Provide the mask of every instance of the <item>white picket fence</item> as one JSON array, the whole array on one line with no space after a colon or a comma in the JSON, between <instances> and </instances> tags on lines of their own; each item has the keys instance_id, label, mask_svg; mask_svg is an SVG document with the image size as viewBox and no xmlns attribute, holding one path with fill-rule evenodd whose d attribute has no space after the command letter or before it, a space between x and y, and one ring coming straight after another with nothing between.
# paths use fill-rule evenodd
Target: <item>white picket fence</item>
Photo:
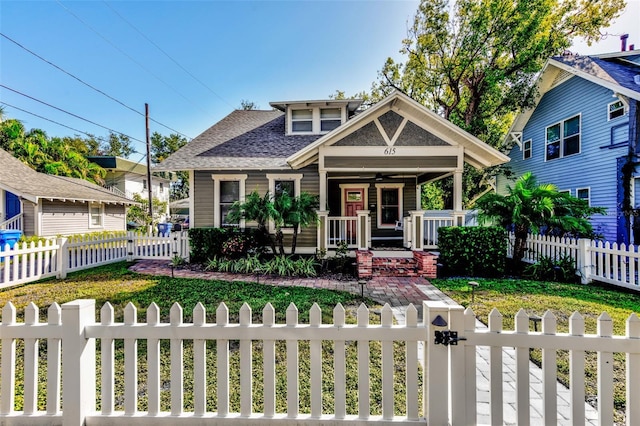
<instances>
[{"instance_id":1,"label":"white picket fence","mask_svg":"<svg viewBox=\"0 0 640 426\"><path fill-rule=\"evenodd\" d=\"M0 253L0 288L31 282L50 277L64 278L67 273L125 260L146 259L172 259L175 255L186 259L189 255L189 243L187 231L179 231L164 235L147 235L131 232L118 236L95 235L84 238L66 237L27 243L18 243L12 248L7 244Z\"/></svg>"},{"instance_id":2,"label":"white picket fence","mask_svg":"<svg viewBox=\"0 0 640 426\"><path fill-rule=\"evenodd\" d=\"M569 424L576 425L595 424L614 425L614 385L620 385L614 377L614 353L624 354L625 363L617 368L625 368L626 379L622 385L625 391L625 425L640 425L640 379L640 320L634 312L626 320L626 336L613 335L613 323L609 315L602 313L597 320L597 334L585 334L585 318L576 311L569 319L569 332L557 332L557 318L550 312L546 312L541 319L542 331L531 331L530 316L522 309L514 317L515 330L504 330L500 312L494 309L489 315L488 328L478 328L473 309L447 305L442 302L425 302L424 309L425 324L446 324L440 327L434 326L426 333L433 337L426 341L426 357L425 400L427 423L439 425L507 424L532 425L533 410L541 411L544 425ZM586 354L596 352L597 387L597 419L587 419L585 403L585 366ZM568 401L560 400L557 389L557 366L559 352L568 351L570 379ZM533 348L542 350L542 383L532 383L529 367L529 351ZM489 347L489 377L476 376L477 351L478 347ZM515 371L505 371L503 362L504 350L515 350ZM438 344L437 333L449 333L456 330L460 339L453 344ZM531 397L533 387L541 388L542 402ZM480 414L476 408L481 401L489 401L489 408ZM505 385L507 376L515 376L515 384ZM569 403L567 409L559 410L559 405ZM487 381L486 385L478 386L477 380ZM489 395L483 395L475 390L487 391ZM566 412L567 418L561 416L560 411Z\"/></svg>"},{"instance_id":3,"label":"white picket fence","mask_svg":"<svg viewBox=\"0 0 640 426\"><path fill-rule=\"evenodd\" d=\"M48 308L48 323L39 323L39 308L32 304L25 309L24 322L17 322L16 308L10 303L3 308L0 335L2 347L0 410L0 424L43 425L74 425L283 424L309 425L426 423L430 425L503 424L503 420L516 418L519 425L531 424L532 410L540 408L531 397L529 348L542 349L542 410L545 425L555 425L559 420L556 367L557 351L569 351L571 377L569 406L572 424L585 424L585 352L597 352L597 424L612 425L614 405L613 353L626 355L626 425L637 425L640 421L640 380L640 321L634 313L628 319L626 336L614 336L612 321L605 312L599 317L597 335L585 334L585 321L577 312L571 317L569 333L557 333L555 317L549 312L542 317L542 332L530 332L529 317L523 310L515 316L515 331L503 330L501 314L494 310L489 317L489 328L476 328L476 318L472 310L425 300L423 307L424 321L419 323L414 305L407 307L405 325L394 325L390 306L382 308L380 325L369 324L369 311L363 304L358 308L356 324L347 323L343 306L337 305L333 311L333 324L322 323L320 307L311 307L308 325L298 322L298 310L292 303L286 311L286 323L275 323L275 309L269 304L262 310L262 323L252 323L252 311L246 303L240 310L238 323L229 323L229 310L223 303L216 309L215 322L208 322L205 307L198 302L192 313L193 322L185 324L182 307L174 303L167 322L161 322L159 308L153 303L147 308L146 323L137 323L137 308L130 303L124 310L122 323L115 323L113 306L104 304L97 322L95 300L78 300ZM490 371L486 388L476 384L476 348L489 347ZM393 378L399 362L406 368L406 392L399 402ZM503 350L515 348L516 371L503 372ZM301 413L301 388L308 389L310 411ZM517 389L505 389L503 377L507 373L516 375ZM381 383L374 384L369 374L373 365L381 370ZM346 353L349 347L357 353L357 362L348 366ZM478 404L485 401L489 393L490 412L478 412ZM418 345L424 349L425 369L419 370ZM137 345L147 345L147 358L141 360ZM380 345L380 356L372 356L371 341ZM231 356L239 356L239 368L230 369ZM263 399L254 404L255 389L262 388ZM39 371L46 368L46 384L38 382ZM515 392L515 402L503 400L506 392ZM308 358L302 358L301 344L309 345ZM212 394L207 387L215 387L216 409L212 409ZM16 409L16 395L23 395L21 411ZM231 375L239 374L238 385L230 387ZM404 343L404 354L396 351L393 344ZM261 366L252 360L260 351L263 358ZM301 376L301 365L308 365L309 376ZM449 339L451 331L459 331L460 340ZM16 374L23 379L24 386L16 386ZM420 405L419 390L422 381L424 397ZM184 356L188 344L194 355ZM284 375L284 384L277 386L279 376ZM232 400L239 401L239 408L234 410ZM374 399L374 387L381 390ZM332 386L322 379L328 376Z\"/></svg>"},{"instance_id":4,"label":"white picket fence","mask_svg":"<svg viewBox=\"0 0 640 426\"><path fill-rule=\"evenodd\" d=\"M530 234L527 239L526 249L523 261L530 263L535 263L543 257L547 257L558 260L564 257L572 260L575 268L583 283L598 281L625 288L640 291L640 278L639 274L640 256L638 246L583 239L577 239L554 237ZM515 238L513 234L509 234L508 257L511 257Z\"/></svg>"}]
</instances>

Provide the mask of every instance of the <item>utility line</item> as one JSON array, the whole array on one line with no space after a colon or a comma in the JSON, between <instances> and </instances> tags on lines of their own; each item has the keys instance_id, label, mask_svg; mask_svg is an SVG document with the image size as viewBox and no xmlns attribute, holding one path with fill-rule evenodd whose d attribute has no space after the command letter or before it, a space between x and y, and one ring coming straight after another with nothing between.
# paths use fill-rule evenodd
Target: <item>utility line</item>
<instances>
[{"instance_id":1,"label":"utility line","mask_svg":"<svg viewBox=\"0 0 640 426\"><path fill-rule=\"evenodd\" d=\"M86 82L80 78L67 71L50 61L39 55L5 34L0 32L0 35L9 41L46 63L71 77L81 83L95 91L110 99L124 107L141 116L145 116L143 113L117 99L101 90ZM192 138L150 117L151 121L188 139L192 139Z\"/></svg>"},{"instance_id":2,"label":"utility line","mask_svg":"<svg viewBox=\"0 0 640 426\"><path fill-rule=\"evenodd\" d=\"M113 133L119 134L127 137L133 140L146 144L146 142L118 131L112 129L78 115L65 110L33 97L4 85L0 83L0 87L4 88L13 92L20 95L35 101L62 112L89 123L107 130Z\"/></svg>"},{"instance_id":3,"label":"utility line","mask_svg":"<svg viewBox=\"0 0 640 426\"><path fill-rule=\"evenodd\" d=\"M29 111L8 103L4 101L0 101L0 103L14 109L31 115L55 124L66 128L85 135L91 138L93 138L101 141L106 142L106 139L72 127L64 124Z\"/></svg>"},{"instance_id":4,"label":"utility line","mask_svg":"<svg viewBox=\"0 0 640 426\"><path fill-rule=\"evenodd\" d=\"M223 98L206 84L198 78L182 65L171 56L163 49L157 44L148 37L145 34L129 21L125 18L115 9L106 1L103 0L103 3L110 9L122 20L162 53L175 64L197 82L205 88L222 101L232 108L235 109L232 105Z\"/></svg>"},{"instance_id":5,"label":"utility line","mask_svg":"<svg viewBox=\"0 0 640 426\"><path fill-rule=\"evenodd\" d=\"M70 14L86 26L92 31L115 49L137 65L173 91L188 102L193 106L197 108L202 112L203 112L208 118L210 114L192 101L172 86L166 82L134 58L125 52L104 36L77 15L63 4L60 0L56 0L57 3Z\"/></svg>"}]
</instances>

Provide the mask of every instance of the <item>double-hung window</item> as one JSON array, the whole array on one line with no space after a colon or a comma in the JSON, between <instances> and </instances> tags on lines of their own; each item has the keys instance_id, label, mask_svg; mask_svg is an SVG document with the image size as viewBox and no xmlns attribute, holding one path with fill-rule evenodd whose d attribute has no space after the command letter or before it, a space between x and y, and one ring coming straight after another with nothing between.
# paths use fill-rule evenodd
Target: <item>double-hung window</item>
<instances>
[{"instance_id":1,"label":"double-hung window","mask_svg":"<svg viewBox=\"0 0 640 426\"><path fill-rule=\"evenodd\" d=\"M341 125L341 112L340 108L325 108L320 110L320 132L327 132L333 130Z\"/></svg>"},{"instance_id":2,"label":"double-hung window","mask_svg":"<svg viewBox=\"0 0 640 426\"><path fill-rule=\"evenodd\" d=\"M378 201L377 214L378 219L377 224L378 228L395 228L396 222L401 219L403 210L403 184L376 184Z\"/></svg>"},{"instance_id":3,"label":"double-hung window","mask_svg":"<svg viewBox=\"0 0 640 426\"><path fill-rule=\"evenodd\" d=\"M576 191L576 197L580 199L585 200L590 206L590 188L578 188Z\"/></svg>"},{"instance_id":4,"label":"double-hung window","mask_svg":"<svg viewBox=\"0 0 640 426\"><path fill-rule=\"evenodd\" d=\"M284 193L293 198L300 195L300 189L302 174L266 174L269 184L269 190L273 197L276 198L280 197ZM283 228L283 232L292 232L292 229L290 225L286 224ZM276 229L272 222L269 227L272 232Z\"/></svg>"},{"instance_id":5,"label":"double-hung window","mask_svg":"<svg viewBox=\"0 0 640 426\"><path fill-rule=\"evenodd\" d=\"M247 178L246 174L232 174L228 175L212 175L214 182L214 227L239 226L244 227L244 221L236 222L231 222L227 217L230 209L234 202L243 201L245 194L245 182Z\"/></svg>"},{"instance_id":6,"label":"double-hung window","mask_svg":"<svg viewBox=\"0 0 640 426\"><path fill-rule=\"evenodd\" d=\"M581 125L580 120L580 115L576 115L546 128L545 160L551 160L579 153L580 151L580 129Z\"/></svg>"},{"instance_id":7,"label":"double-hung window","mask_svg":"<svg viewBox=\"0 0 640 426\"><path fill-rule=\"evenodd\" d=\"M523 142L523 159L528 159L532 157L532 141L533 140L529 139Z\"/></svg>"},{"instance_id":8,"label":"double-hung window","mask_svg":"<svg viewBox=\"0 0 640 426\"><path fill-rule=\"evenodd\" d=\"M103 218L103 206L101 203L97 203L91 202L93 203L89 203L89 228L102 228L104 223Z\"/></svg>"},{"instance_id":9,"label":"double-hung window","mask_svg":"<svg viewBox=\"0 0 640 426\"><path fill-rule=\"evenodd\" d=\"M297 133L309 133L313 131L313 109L293 109L291 112L291 124L292 132Z\"/></svg>"}]
</instances>

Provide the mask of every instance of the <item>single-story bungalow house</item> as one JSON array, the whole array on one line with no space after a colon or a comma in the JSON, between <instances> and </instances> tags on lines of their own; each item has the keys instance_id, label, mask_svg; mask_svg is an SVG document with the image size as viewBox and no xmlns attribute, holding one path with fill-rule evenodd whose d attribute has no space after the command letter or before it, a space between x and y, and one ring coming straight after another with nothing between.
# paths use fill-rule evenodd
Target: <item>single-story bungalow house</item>
<instances>
[{"instance_id":1,"label":"single-story bungalow house","mask_svg":"<svg viewBox=\"0 0 640 426\"><path fill-rule=\"evenodd\" d=\"M154 169L161 171L188 170L190 175L190 227L246 226L246 223L232 224L225 218L232 203L255 191L275 194L284 188L295 197L303 191L320 196L319 225L299 231L297 252L313 253L317 250L331 250L344 240L352 248L367 250L382 242L396 241L417 252L429 247L420 196L422 184L452 176L454 184L453 209L438 214L450 218L449 224L463 225L462 186L463 167L465 162L479 169L508 162L508 157L456 126L399 91L395 91L372 107L360 111L362 100L312 100L271 102L272 110L236 110L195 138Z\"/></svg>"},{"instance_id":2,"label":"single-story bungalow house","mask_svg":"<svg viewBox=\"0 0 640 426\"><path fill-rule=\"evenodd\" d=\"M76 234L100 231L126 231L126 212L129 205L136 203L105 188L81 179L50 175L35 171L7 152L0 149L0 210L3 220L0 224L0 229L18 229L28 236L51 236Z\"/></svg>"}]
</instances>

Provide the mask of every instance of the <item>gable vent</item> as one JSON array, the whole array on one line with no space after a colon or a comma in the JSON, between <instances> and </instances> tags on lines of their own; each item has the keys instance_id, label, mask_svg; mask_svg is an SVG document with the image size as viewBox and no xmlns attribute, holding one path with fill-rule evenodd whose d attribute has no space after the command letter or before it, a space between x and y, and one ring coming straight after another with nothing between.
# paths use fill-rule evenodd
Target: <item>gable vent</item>
<instances>
[{"instance_id":1,"label":"gable vent","mask_svg":"<svg viewBox=\"0 0 640 426\"><path fill-rule=\"evenodd\" d=\"M567 80L573 76L574 75L569 72L564 70L561 70L556 77L551 85L551 89L552 88L562 83Z\"/></svg>"}]
</instances>

